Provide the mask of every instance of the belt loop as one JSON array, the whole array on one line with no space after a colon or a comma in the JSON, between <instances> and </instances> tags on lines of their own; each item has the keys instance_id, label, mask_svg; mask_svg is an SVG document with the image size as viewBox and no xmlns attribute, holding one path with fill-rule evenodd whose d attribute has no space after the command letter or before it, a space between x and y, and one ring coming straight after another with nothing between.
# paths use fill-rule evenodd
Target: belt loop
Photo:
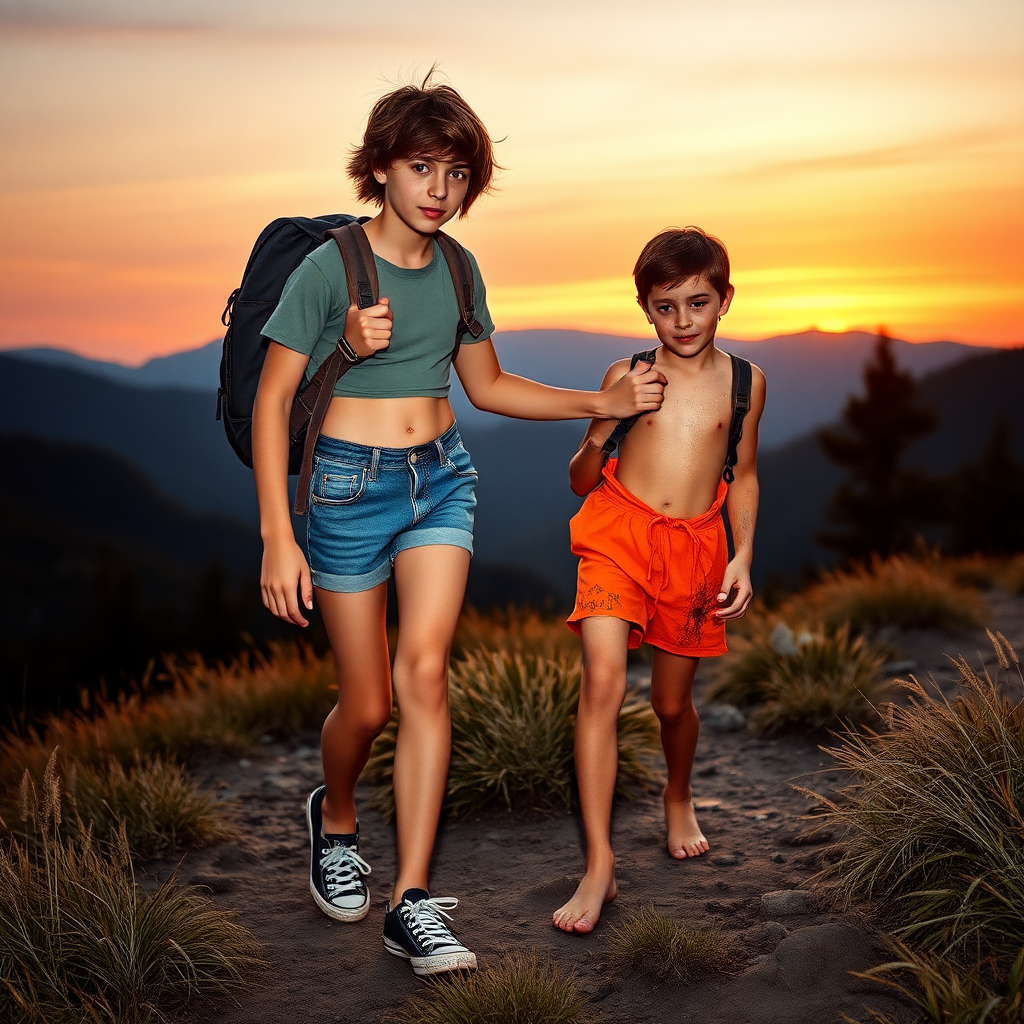
<instances>
[{"instance_id":1,"label":"belt loop","mask_svg":"<svg viewBox=\"0 0 1024 1024\"><path fill-rule=\"evenodd\" d=\"M433 442L438 452L439 462L440 467L443 468L447 466L448 462L447 456L440 438L436 438Z\"/></svg>"},{"instance_id":2,"label":"belt loop","mask_svg":"<svg viewBox=\"0 0 1024 1024\"><path fill-rule=\"evenodd\" d=\"M369 469L369 476L370 480L375 482L377 480L378 470L381 454L381 449L376 447L372 449L371 461Z\"/></svg>"}]
</instances>

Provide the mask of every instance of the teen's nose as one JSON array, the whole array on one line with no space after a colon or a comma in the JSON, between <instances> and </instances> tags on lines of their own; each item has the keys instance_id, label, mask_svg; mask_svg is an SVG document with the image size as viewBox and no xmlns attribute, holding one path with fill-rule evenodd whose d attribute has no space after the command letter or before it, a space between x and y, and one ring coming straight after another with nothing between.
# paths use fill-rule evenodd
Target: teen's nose
<instances>
[{"instance_id":1,"label":"teen's nose","mask_svg":"<svg viewBox=\"0 0 1024 1024\"><path fill-rule=\"evenodd\" d=\"M447 194L447 175L443 173L433 175L429 187L429 193L432 198L440 200L445 198Z\"/></svg>"}]
</instances>

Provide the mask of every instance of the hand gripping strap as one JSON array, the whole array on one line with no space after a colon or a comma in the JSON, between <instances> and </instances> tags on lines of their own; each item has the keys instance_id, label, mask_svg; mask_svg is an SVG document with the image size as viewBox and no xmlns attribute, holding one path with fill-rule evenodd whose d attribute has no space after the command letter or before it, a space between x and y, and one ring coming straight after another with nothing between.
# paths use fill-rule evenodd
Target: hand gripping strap
<instances>
[{"instance_id":1,"label":"hand gripping strap","mask_svg":"<svg viewBox=\"0 0 1024 1024\"><path fill-rule=\"evenodd\" d=\"M625 419L619 420L612 434L601 448L607 454L614 452L630 429L635 425L641 414ZM634 369L638 361L654 363L657 349L636 353L631 358L630 371Z\"/></svg>"},{"instance_id":2,"label":"hand gripping strap","mask_svg":"<svg viewBox=\"0 0 1024 1024\"><path fill-rule=\"evenodd\" d=\"M313 451L337 381L354 363L344 352L348 344L342 337L334 351L321 365L308 383L297 396L293 404L289 424L290 442L295 445L305 432L303 455L295 496L294 512L303 516L307 510ZM361 225L354 222L326 232L325 238L333 238L338 245L344 265L350 303L364 309L377 303L379 287L372 250Z\"/></svg>"},{"instance_id":3,"label":"hand gripping strap","mask_svg":"<svg viewBox=\"0 0 1024 1024\"><path fill-rule=\"evenodd\" d=\"M730 426L729 443L723 477L727 484L731 484L735 478L733 468L738 460L737 447L742 437L744 419L750 407L752 380L751 364L743 358L730 354L732 365L732 399L733 413Z\"/></svg>"}]
</instances>

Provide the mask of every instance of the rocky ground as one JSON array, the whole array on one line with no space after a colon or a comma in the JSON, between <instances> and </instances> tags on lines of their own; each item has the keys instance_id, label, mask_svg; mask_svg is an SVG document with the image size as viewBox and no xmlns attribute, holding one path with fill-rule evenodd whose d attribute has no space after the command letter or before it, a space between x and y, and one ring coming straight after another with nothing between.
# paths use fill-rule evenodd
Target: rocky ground
<instances>
[{"instance_id":1,"label":"rocky ground","mask_svg":"<svg viewBox=\"0 0 1024 1024\"><path fill-rule=\"evenodd\" d=\"M819 744L829 737L760 740L743 730L716 731L706 714L693 783L699 819L712 847L709 855L679 863L666 854L660 797L655 791L617 805L613 824L620 892L591 936L565 935L551 926L551 913L573 893L582 867L582 837L575 814L518 821L500 813L469 822L443 823L437 845L431 893L459 898L454 927L486 968L511 950L532 951L575 975L607 1022L705 1022L709 1024L821 1024L868 1017L865 1007L908 1015L879 985L850 975L885 958L867 922L820 904L803 887L820 867L830 836L806 837L813 802L793 790L799 784L827 794L845 782ZM363 798L361 854L373 865L371 914L356 925L333 922L317 910L308 893L308 847L303 807L307 793L322 780L315 735L300 744L265 743L252 758L207 765L207 777L244 832L243 840L189 853L177 869L180 880L203 886L263 941L270 965L237 999L197 1008L197 1019L234 1024L377 1022L388 1013L400 1020L403 1001L423 988L404 961L384 954L380 938L383 909L396 870L393 832ZM639 904L648 904L682 922L722 928L740 949L741 967L732 977L712 976L692 987L612 974L607 967L610 930ZM956 675L945 655L962 653L974 664L995 662L983 630L959 636L922 632L902 634L895 641L914 674L934 677L949 691ZM1024 652L1024 600L994 593L988 621ZM162 877L175 865L153 864L150 873ZM636 667L635 683L644 685L644 669Z\"/></svg>"}]
</instances>

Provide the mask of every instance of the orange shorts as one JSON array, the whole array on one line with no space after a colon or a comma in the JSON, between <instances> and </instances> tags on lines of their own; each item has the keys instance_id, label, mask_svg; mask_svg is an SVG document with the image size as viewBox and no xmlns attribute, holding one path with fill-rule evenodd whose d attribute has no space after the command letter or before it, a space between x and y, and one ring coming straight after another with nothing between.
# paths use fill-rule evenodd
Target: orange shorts
<instances>
[{"instance_id":1,"label":"orange shorts","mask_svg":"<svg viewBox=\"0 0 1024 1024\"><path fill-rule=\"evenodd\" d=\"M630 622L629 647L637 647L643 641L673 654L697 657L722 655L727 651L724 622L714 616L727 562L727 545L721 511L728 485L721 480L714 505L703 515L685 520L662 515L635 497L613 476L618 459L609 459L604 468L602 483L590 493L570 523L572 552L579 557L576 603L567 625L578 634L581 620L592 616L611 616Z\"/></svg>"}]
</instances>

